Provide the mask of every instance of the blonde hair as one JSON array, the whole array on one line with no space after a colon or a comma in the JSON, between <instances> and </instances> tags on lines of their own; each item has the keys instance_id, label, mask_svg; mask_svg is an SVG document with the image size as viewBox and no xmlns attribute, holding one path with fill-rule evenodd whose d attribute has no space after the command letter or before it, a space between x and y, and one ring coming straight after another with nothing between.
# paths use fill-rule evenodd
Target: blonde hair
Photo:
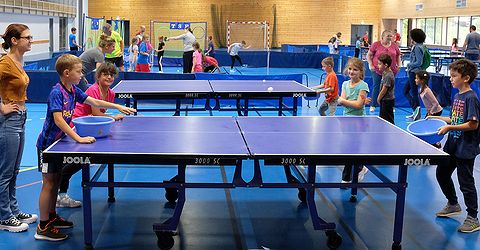
<instances>
[{"instance_id":1,"label":"blonde hair","mask_svg":"<svg viewBox=\"0 0 480 250\"><path fill-rule=\"evenodd\" d=\"M80 58L71 54L64 54L57 59L55 66L57 73L61 76L63 75L64 71L68 69L69 70L73 69L74 66L78 64L82 64L82 62Z\"/></svg>"},{"instance_id":2,"label":"blonde hair","mask_svg":"<svg viewBox=\"0 0 480 250\"><path fill-rule=\"evenodd\" d=\"M346 75L348 75L348 68L351 67L358 69L360 71L361 71L360 79L362 80L364 79L365 71L363 61L358 58L354 57L349 59L344 69L343 73Z\"/></svg>"},{"instance_id":3,"label":"blonde hair","mask_svg":"<svg viewBox=\"0 0 480 250\"><path fill-rule=\"evenodd\" d=\"M106 47L111 45L114 44L115 44L115 40L111 37L104 34L103 34L100 36L100 40L98 46L102 48L106 48Z\"/></svg>"},{"instance_id":4,"label":"blonde hair","mask_svg":"<svg viewBox=\"0 0 480 250\"><path fill-rule=\"evenodd\" d=\"M328 57L324 58L321 62L321 63L326 65L329 66L334 67L334 61L332 57Z\"/></svg>"},{"instance_id":5,"label":"blonde hair","mask_svg":"<svg viewBox=\"0 0 480 250\"><path fill-rule=\"evenodd\" d=\"M142 38L142 41L146 41L145 40L150 38L151 37L147 34L144 34Z\"/></svg>"}]
</instances>

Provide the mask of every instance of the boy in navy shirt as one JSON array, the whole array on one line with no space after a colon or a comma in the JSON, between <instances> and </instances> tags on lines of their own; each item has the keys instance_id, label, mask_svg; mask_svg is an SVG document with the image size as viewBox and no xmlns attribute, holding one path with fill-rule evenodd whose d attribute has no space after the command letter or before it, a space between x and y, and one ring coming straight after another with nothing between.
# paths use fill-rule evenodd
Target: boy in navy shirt
<instances>
[{"instance_id":1,"label":"boy in navy shirt","mask_svg":"<svg viewBox=\"0 0 480 250\"><path fill-rule=\"evenodd\" d=\"M443 209L436 213L436 217L449 217L453 215L461 213L461 208L458 202L453 181L451 177L456 168L461 192L463 193L465 204L467 208L467 217L464 222L457 230L464 233L471 233L480 230L480 225L477 217L478 207L477 195L473 173L475 157L480 153L480 130L479 125L480 107L480 103L477 96L470 85L477 76L477 66L472 62L466 59L462 59L452 63L449 67L451 76L450 79L453 87L460 91L455 96L452 106L451 117L441 117L429 116L444 120L450 124L439 128L438 134L444 134L449 133L447 141L444 147L444 151L450 154L452 160L447 164L438 166L436 173L437 180L442 190L448 201L446 205Z\"/></svg>"},{"instance_id":2,"label":"boy in navy shirt","mask_svg":"<svg viewBox=\"0 0 480 250\"><path fill-rule=\"evenodd\" d=\"M48 97L47 114L42 131L39 136L36 144L37 148L39 164L38 167L42 174L43 183L39 201L40 217L40 222L37 228L34 238L38 240L60 241L66 239L67 235L60 232L58 228L69 228L73 227L73 223L65 220L57 215L55 208L62 164L43 164L42 159L42 152L48 147L66 134L78 143L91 143L95 142L95 137L80 137L69 125L71 121L76 102L85 103L98 108L114 108L125 114L132 114L136 110L116 104L92 98L87 95L80 89L76 86L82 77L82 61L78 57L68 54L64 54L58 59L55 66L57 71L60 76L60 82L54 86Z\"/></svg>"}]
</instances>

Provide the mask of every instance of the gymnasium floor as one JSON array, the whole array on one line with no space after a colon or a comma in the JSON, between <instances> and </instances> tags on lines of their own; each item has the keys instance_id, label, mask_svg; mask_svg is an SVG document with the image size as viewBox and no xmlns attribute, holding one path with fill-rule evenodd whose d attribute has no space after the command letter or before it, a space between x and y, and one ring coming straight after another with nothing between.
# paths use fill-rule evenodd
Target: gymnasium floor
<instances>
[{"instance_id":1,"label":"gymnasium floor","mask_svg":"<svg viewBox=\"0 0 480 250\"><path fill-rule=\"evenodd\" d=\"M326 238L324 232L313 230L307 206L297 201L297 190L281 189L240 189L231 190L213 189L188 190L186 203L173 249L326 249ZM92 189L94 244L95 249L156 249L156 237L152 230L152 224L167 219L174 209L165 201L163 189L136 189L119 188L115 189L116 203L107 203L107 190L102 188ZM340 249L390 249L392 243L394 199L394 192L384 189L360 189L357 203L349 202L350 190L325 189L316 191L317 208L321 217L328 221L337 223L337 231L344 238ZM434 167L410 167L409 172L402 245L404 249L479 249L480 233L462 234L455 231L466 216L465 212L452 219L437 219L434 215L446 202L436 182ZM18 189L17 196L22 209L27 212L38 213L38 198L41 186L41 176L36 170L35 142L44 120L46 104L28 104L27 137L21 171L17 181ZM65 230L69 235L69 239L62 242L35 241L33 237L36 224L30 226L28 232L16 234L0 231L0 249L83 249L83 220L81 208L59 208L58 213L77 224L73 229ZM130 166L121 166L115 170L116 180L158 181L170 178L177 170L173 167L152 168L146 167L141 169ZM197 181L209 179L214 181L231 180L234 167L194 167L187 169L187 179ZM291 73L307 73L310 86L317 84L322 71L315 69L270 69L270 74ZM317 167L317 175L320 180L340 181L342 166ZM76 199L82 199L79 173L72 178L69 194ZM284 175L281 167L268 167L263 170L269 180L283 180ZM395 114L396 125L405 129L408 123L404 116L409 115L410 109L397 108ZM310 102L310 109L304 100L301 115L319 115L314 102ZM265 74L267 69L238 68L238 74ZM247 181L252 176L253 162L247 160L244 176ZM396 176L396 167L384 166L380 169L386 176ZM251 115L274 116L276 112L251 112ZM461 206L465 209L456 178L454 178ZM213 112L217 116L237 115L233 112ZM474 174L479 184L480 174L477 161ZM374 180L373 174L366 174L365 181ZM165 68L165 72L176 72L179 68ZM210 115L206 112L195 112L188 115ZM341 115L343 108L339 108L336 115ZM145 115L172 115L168 114L140 114ZM366 115L378 115L378 107L375 113ZM106 179L105 173L101 178Z\"/></svg>"}]
</instances>

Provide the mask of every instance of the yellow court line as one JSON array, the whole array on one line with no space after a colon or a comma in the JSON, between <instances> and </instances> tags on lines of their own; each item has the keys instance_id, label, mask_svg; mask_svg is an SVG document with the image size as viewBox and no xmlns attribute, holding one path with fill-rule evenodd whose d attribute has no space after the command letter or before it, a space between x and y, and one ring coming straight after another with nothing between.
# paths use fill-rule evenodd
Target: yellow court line
<instances>
[{"instance_id":1,"label":"yellow court line","mask_svg":"<svg viewBox=\"0 0 480 250\"><path fill-rule=\"evenodd\" d=\"M23 172L33 170L38 169L38 166L33 166L35 167L22 168L24 169L19 170L19 172Z\"/></svg>"},{"instance_id":2,"label":"yellow court line","mask_svg":"<svg viewBox=\"0 0 480 250\"><path fill-rule=\"evenodd\" d=\"M18 189L33 185L40 183L42 183L42 180L40 180L38 181L26 184L21 186L17 186L16 189Z\"/></svg>"}]
</instances>

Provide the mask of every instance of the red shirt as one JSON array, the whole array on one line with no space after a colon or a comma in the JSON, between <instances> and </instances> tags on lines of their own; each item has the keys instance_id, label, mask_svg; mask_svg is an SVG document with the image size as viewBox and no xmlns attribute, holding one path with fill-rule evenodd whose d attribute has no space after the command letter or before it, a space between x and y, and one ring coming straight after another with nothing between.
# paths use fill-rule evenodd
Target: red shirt
<instances>
[{"instance_id":1,"label":"red shirt","mask_svg":"<svg viewBox=\"0 0 480 250\"><path fill-rule=\"evenodd\" d=\"M338 98L338 80L336 75L335 72L332 71L331 73L328 73L324 82L324 88L331 88L334 90L331 92L326 92L326 100L329 104Z\"/></svg>"},{"instance_id":2,"label":"red shirt","mask_svg":"<svg viewBox=\"0 0 480 250\"><path fill-rule=\"evenodd\" d=\"M395 42L400 42L400 39L401 37L399 33L396 33L395 36Z\"/></svg>"},{"instance_id":3,"label":"red shirt","mask_svg":"<svg viewBox=\"0 0 480 250\"><path fill-rule=\"evenodd\" d=\"M214 66L218 66L218 61L214 58L209 56L205 56L205 64L208 66L212 65Z\"/></svg>"}]
</instances>

